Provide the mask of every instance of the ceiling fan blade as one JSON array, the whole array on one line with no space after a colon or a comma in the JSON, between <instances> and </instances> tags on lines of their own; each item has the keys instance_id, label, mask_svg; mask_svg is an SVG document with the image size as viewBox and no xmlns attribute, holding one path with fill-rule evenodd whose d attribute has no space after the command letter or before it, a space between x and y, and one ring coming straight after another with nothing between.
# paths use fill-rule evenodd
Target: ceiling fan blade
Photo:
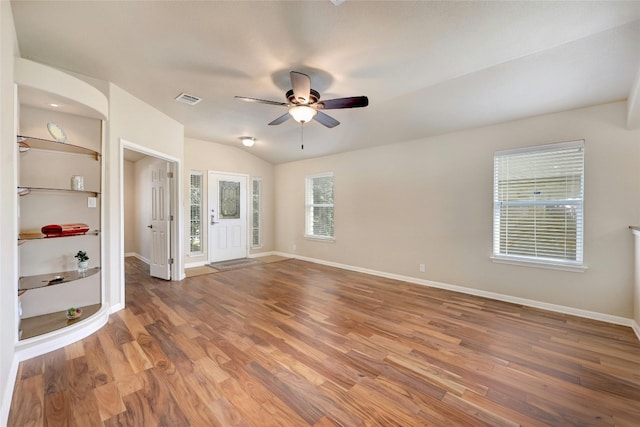
<instances>
[{"instance_id":1,"label":"ceiling fan blade","mask_svg":"<svg viewBox=\"0 0 640 427\"><path fill-rule=\"evenodd\" d=\"M289 104L287 103L275 101L265 100L254 98L239 96L235 96L235 100L236 99L248 102L260 103L272 105L283 106L288 106Z\"/></svg>"},{"instance_id":2,"label":"ceiling fan blade","mask_svg":"<svg viewBox=\"0 0 640 427\"><path fill-rule=\"evenodd\" d=\"M329 128L332 128L340 124L340 122L332 117L326 114L319 111L318 111L316 115L315 114L314 119L323 125Z\"/></svg>"},{"instance_id":3,"label":"ceiling fan blade","mask_svg":"<svg viewBox=\"0 0 640 427\"><path fill-rule=\"evenodd\" d=\"M277 118L268 124L269 125L278 125L286 121L291 117L289 113L288 112L283 115Z\"/></svg>"},{"instance_id":4,"label":"ceiling fan blade","mask_svg":"<svg viewBox=\"0 0 640 427\"><path fill-rule=\"evenodd\" d=\"M327 109L334 109L355 108L364 107L368 106L368 98L365 96L357 96L353 97L350 97L333 99L329 100L323 100L318 103L318 108Z\"/></svg>"},{"instance_id":5,"label":"ceiling fan blade","mask_svg":"<svg viewBox=\"0 0 640 427\"><path fill-rule=\"evenodd\" d=\"M311 84L309 76L303 73L292 71L291 70L290 75L292 87L295 98L302 104L308 104L310 97L311 88Z\"/></svg>"}]
</instances>

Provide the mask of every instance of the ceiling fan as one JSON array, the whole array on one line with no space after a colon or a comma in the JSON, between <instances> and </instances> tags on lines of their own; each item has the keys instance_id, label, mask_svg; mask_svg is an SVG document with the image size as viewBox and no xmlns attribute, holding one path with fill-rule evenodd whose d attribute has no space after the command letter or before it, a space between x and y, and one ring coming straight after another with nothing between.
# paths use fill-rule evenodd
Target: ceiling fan
<instances>
[{"instance_id":1,"label":"ceiling fan","mask_svg":"<svg viewBox=\"0 0 640 427\"><path fill-rule=\"evenodd\" d=\"M329 100L321 100L320 95L317 91L311 88L311 84L310 77L306 74L291 70L290 75L292 89L286 92L286 97L288 102L280 102L240 96L235 96L236 99L251 102L288 107L290 111L270 122L269 125L279 125L292 117L299 123L303 124L308 122L313 119L331 129L341 123L332 117L319 110L339 109L365 107L369 104L367 96L359 96L333 99Z\"/></svg>"}]
</instances>

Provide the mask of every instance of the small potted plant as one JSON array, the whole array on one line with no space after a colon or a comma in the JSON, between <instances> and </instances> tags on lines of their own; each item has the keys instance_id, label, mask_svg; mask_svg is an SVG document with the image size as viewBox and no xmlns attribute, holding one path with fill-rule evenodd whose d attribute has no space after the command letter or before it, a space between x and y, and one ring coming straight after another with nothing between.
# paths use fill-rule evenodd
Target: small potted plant
<instances>
[{"instance_id":1,"label":"small potted plant","mask_svg":"<svg viewBox=\"0 0 640 427\"><path fill-rule=\"evenodd\" d=\"M82 272L81 273L85 272L88 268L88 262L89 258L86 252L87 251L79 250L75 256L75 257L78 261L78 272Z\"/></svg>"}]
</instances>

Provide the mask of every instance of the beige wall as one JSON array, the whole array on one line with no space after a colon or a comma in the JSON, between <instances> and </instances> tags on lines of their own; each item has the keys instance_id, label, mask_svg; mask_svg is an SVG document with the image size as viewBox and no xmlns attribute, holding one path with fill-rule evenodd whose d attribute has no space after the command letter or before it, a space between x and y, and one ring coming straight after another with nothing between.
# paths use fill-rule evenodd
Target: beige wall
<instances>
[{"instance_id":1,"label":"beige wall","mask_svg":"<svg viewBox=\"0 0 640 427\"><path fill-rule=\"evenodd\" d=\"M124 244L120 232L123 222L123 208L120 196L121 183L120 176L124 167L120 152L122 139L154 152L174 159L179 162L183 162L184 130L183 125L151 107L115 85L109 83L109 115L107 143L105 148L104 159L106 168L105 227L108 231L105 237L105 269L106 297L112 309L120 309L124 300L124 269L122 260ZM182 272L182 259L177 259L177 271ZM179 211L176 216L180 219L184 216ZM179 180L181 185L180 173L178 173ZM182 236L181 228L178 235Z\"/></svg>"},{"instance_id":2,"label":"beige wall","mask_svg":"<svg viewBox=\"0 0 640 427\"><path fill-rule=\"evenodd\" d=\"M626 318L632 318L633 242L628 226L638 221L640 130L630 131L625 128L626 106L621 102L506 123L410 142L275 166L276 206L276 250L292 254L292 245L296 244L298 255L347 265L527 299ZM490 258L492 251L492 187L493 153L498 150L579 139L585 139L585 202L584 259L589 268L582 273L493 263ZM326 171L335 172L335 243L328 243L304 239L304 175ZM419 273L419 263L426 264L426 273Z\"/></svg>"},{"instance_id":3,"label":"beige wall","mask_svg":"<svg viewBox=\"0 0 640 427\"><path fill-rule=\"evenodd\" d=\"M251 190L251 181L253 177L262 177L262 248L249 250L252 254L274 250L274 169L273 165L242 149L231 146L189 138L185 138L184 194L183 209L187 214L184 219L185 239L184 243L186 264L202 263L207 260L206 248L207 248L206 231L204 235L203 247L205 251L204 255L189 257L189 202L188 198L189 190L189 171L203 171L204 193L205 197L203 202L206 209L207 179L207 171L228 172L249 175L249 195Z\"/></svg>"},{"instance_id":4,"label":"beige wall","mask_svg":"<svg viewBox=\"0 0 640 427\"><path fill-rule=\"evenodd\" d=\"M135 247L136 231L135 223L136 213L135 199L136 197L135 187L134 162L125 160L123 170L123 190L124 214L123 218L124 224L124 254L136 253Z\"/></svg>"},{"instance_id":5,"label":"beige wall","mask_svg":"<svg viewBox=\"0 0 640 427\"><path fill-rule=\"evenodd\" d=\"M18 273L16 237L18 233L16 215L17 210L16 201L17 172L16 167L16 150L13 142L15 137L14 90L14 57L18 55L18 51L15 31L10 2L2 1L0 5L0 94L0 142L0 207L0 251L3 255L0 264L0 283L4 284L0 288L0 426L6 423L14 381L12 367L14 363L15 350L14 345L17 340L17 289L16 278Z\"/></svg>"},{"instance_id":6,"label":"beige wall","mask_svg":"<svg viewBox=\"0 0 640 427\"><path fill-rule=\"evenodd\" d=\"M26 106L20 106L20 118L19 131L21 135L26 135L32 137L46 139L51 139L47 126L47 122L54 122L64 130L67 137L66 143L84 147L98 152L102 152L101 141L101 121L94 118L83 117L73 114L64 113L47 109L43 109Z\"/></svg>"}]
</instances>

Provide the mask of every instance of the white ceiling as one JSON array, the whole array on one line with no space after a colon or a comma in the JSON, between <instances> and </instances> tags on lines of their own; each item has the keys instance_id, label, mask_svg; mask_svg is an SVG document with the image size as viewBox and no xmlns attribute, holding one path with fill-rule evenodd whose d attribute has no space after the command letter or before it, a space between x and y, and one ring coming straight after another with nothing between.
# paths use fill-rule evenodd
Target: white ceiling
<instances>
[{"instance_id":1,"label":"white ceiling","mask_svg":"<svg viewBox=\"0 0 640 427\"><path fill-rule=\"evenodd\" d=\"M307 1L235 1L79 2L18 0L11 3L22 57L114 83L185 125L185 136L237 146L273 163L277 163L404 141L551 112L627 99L640 66L640 2L498 2L348 1L336 7L329 0ZM326 111L343 124L330 130L315 122L304 125L304 150L300 149L301 127L291 119L278 127L266 124L287 111L282 107L236 101L234 95L281 101L290 87L289 70L310 74L313 88L321 93L322 99L367 95L371 104L367 108ZM187 106L174 100L182 91L204 99L197 106ZM238 136L251 135L258 139L251 150L241 146Z\"/></svg>"}]
</instances>

